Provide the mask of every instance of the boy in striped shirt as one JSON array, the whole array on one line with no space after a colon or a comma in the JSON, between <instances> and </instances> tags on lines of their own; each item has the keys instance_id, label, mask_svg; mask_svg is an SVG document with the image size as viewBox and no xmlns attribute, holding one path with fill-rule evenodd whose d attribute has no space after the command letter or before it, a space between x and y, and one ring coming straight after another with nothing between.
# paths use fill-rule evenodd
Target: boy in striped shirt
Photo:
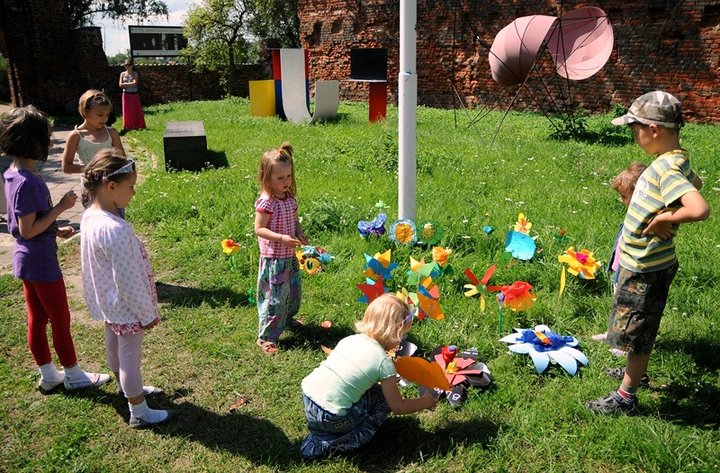
<instances>
[{"instance_id":1,"label":"boy in striped shirt","mask_svg":"<svg viewBox=\"0 0 720 473\"><path fill-rule=\"evenodd\" d=\"M617 285L608 331L607 342L610 347L628 351L627 362L620 387L605 397L587 403L587 407L594 412L609 414L624 412L632 413L637 411L636 392L647 367L650 353L655 341L671 283L678 269L674 239L680 224L705 220L709 215L709 207L699 191L703 181L691 170L688 152L680 147L679 130L684 124L680 102L673 95L660 91L653 91L636 99L626 114L611 121L616 125L629 125L633 131L635 142L647 153L656 157L639 178L625 218L619 244L620 262Z\"/></svg>"}]
</instances>

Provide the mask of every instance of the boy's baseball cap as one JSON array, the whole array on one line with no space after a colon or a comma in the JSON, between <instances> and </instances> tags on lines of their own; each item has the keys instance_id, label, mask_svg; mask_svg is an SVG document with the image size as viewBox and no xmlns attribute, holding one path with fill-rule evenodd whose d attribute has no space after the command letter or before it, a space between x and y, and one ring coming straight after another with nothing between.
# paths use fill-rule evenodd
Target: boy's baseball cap
<instances>
[{"instance_id":1,"label":"boy's baseball cap","mask_svg":"<svg viewBox=\"0 0 720 473\"><path fill-rule=\"evenodd\" d=\"M675 97L667 92L659 91L654 91L645 94L636 99L632 104L625 115L612 120L612 124L617 125L628 125L634 123L639 123L647 125L654 124L669 128L679 128L683 126L684 122L682 115L682 110L680 101Z\"/></svg>"}]
</instances>

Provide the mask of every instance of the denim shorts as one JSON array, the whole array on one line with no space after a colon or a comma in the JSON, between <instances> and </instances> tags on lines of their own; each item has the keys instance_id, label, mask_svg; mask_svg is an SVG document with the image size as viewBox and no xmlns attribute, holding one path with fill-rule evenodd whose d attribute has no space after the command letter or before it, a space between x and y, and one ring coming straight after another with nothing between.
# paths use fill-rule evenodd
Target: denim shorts
<instances>
[{"instance_id":1,"label":"denim shorts","mask_svg":"<svg viewBox=\"0 0 720 473\"><path fill-rule=\"evenodd\" d=\"M658 331L671 284L678 270L678 264L674 263L670 268L648 273L636 273L621 267L618 271L618 277L613 307L608 328L607 342L610 347L619 349L637 354L649 354L652 350Z\"/></svg>"}]
</instances>

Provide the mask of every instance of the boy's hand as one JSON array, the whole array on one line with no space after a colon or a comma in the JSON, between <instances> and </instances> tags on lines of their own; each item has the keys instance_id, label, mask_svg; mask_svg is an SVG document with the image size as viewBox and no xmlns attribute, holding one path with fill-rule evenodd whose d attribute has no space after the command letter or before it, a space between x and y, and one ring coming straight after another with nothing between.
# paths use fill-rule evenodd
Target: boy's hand
<instances>
[{"instance_id":1,"label":"boy's hand","mask_svg":"<svg viewBox=\"0 0 720 473\"><path fill-rule=\"evenodd\" d=\"M642 237L652 233L662 240L667 240L672 238L672 224L666 220L667 216L673 215L669 212L667 212L658 215L650 221L647 227L642 231Z\"/></svg>"},{"instance_id":2,"label":"boy's hand","mask_svg":"<svg viewBox=\"0 0 720 473\"><path fill-rule=\"evenodd\" d=\"M75 229L71 226L64 226L58 228L56 236L60 238L65 239L69 238L75 234Z\"/></svg>"},{"instance_id":3,"label":"boy's hand","mask_svg":"<svg viewBox=\"0 0 720 473\"><path fill-rule=\"evenodd\" d=\"M298 240L303 244L301 245L308 245L309 243L309 241L306 235L301 231L299 231L296 236L297 236Z\"/></svg>"},{"instance_id":4,"label":"boy's hand","mask_svg":"<svg viewBox=\"0 0 720 473\"><path fill-rule=\"evenodd\" d=\"M302 243L299 239L291 237L292 236L286 235L282 235L281 240L282 244L290 248L295 248L296 246L300 246Z\"/></svg>"}]
</instances>

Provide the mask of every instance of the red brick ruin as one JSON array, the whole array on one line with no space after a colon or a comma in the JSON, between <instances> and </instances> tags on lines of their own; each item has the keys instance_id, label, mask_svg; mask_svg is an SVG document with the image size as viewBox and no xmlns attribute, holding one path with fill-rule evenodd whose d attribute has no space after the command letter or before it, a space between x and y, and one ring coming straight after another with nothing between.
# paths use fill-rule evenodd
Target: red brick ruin
<instances>
[{"instance_id":1,"label":"red brick ruin","mask_svg":"<svg viewBox=\"0 0 720 473\"><path fill-rule=\"evenodd\" d=\"M653 89L663 89L680 97L689 121L720 123L720 0L639 0L634 2L607 0L592 2L544 0L417 0L417 64L419 105L447 108L460 107L460 98L466 106L505 109L518 89L498 86L491 78L487 53L496 33L517 17L538 14L558 16L580 6L597 6L607 13L615 33L615 47L606 67L589 79L573 82L570 90L552 71L548 53L540 56L539 68L527 82L533 96L522 90L513 108L537 110L537 104L552 111L551 97L556 103L571 91L571 103L590 112L607 112L613 103L626 107L633 98ZM108 65L103 53L99 27L71 31L58 0L0 0L0 50L9 63L11 95L17 105L32 103L55 114L74 110L73 101L88 87L105 88L118 101L117 78L122 68ZM355 48L388 48L389 101L396 104L399 43L399 0L298 0L302 44L309 52L311 81L340 79L342 100L367 101L367 84L346 81L350 76L350 49ZM216 74L192 73L187 66L139 66L144 77L143 104L151 104L175 100L214 99L223 96ZM241 80L246 91L248 79L265 79L262 65L244 66Z\"/></svg>"}]
</instances>

